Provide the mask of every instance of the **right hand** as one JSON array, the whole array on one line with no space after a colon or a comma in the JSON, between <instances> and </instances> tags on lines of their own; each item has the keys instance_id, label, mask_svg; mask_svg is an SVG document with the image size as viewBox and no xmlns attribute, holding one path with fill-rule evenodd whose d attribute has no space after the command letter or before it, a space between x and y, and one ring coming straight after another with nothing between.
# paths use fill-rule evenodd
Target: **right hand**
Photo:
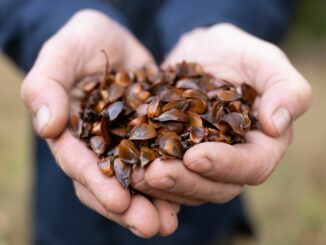
<instances>
[{"instance_id":1,"label":"right hand","mask_svg":"<svg viewBox=\"0 0 326 245\"><path fill-rule=\"evenodd\" d=\"M116 178L109 178L105 176L98 170L96 156L79 140L73 137L66 127L69 115L69 92L79 80L89 74L103 72L105 60L100 51L104 49L110 59L110 66L114 68L122 66L131 69L135 69L153 61L152 57L138 41L123 27L108 17L96 11L90 10L84 10L75 14L62 29L44 44L33 67L26 77L22 85L21 94L24 101L34 117L34 128L40 136L47 139L50 148L60 168L73 179L76 194L83 203L105 217L129 229L138 236L145 237L150 237L156 234L168 235L174 232L178 224L177 215L180 206L164 200L158 199L149 200L141 195L130 195L129 191L121 187Z\"/></svg>"}]
</instances>

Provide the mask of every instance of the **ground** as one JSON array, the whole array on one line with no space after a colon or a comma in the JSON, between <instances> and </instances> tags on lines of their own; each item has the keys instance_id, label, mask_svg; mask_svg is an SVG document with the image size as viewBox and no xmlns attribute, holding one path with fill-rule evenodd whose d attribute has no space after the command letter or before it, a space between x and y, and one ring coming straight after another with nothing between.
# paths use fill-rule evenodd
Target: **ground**
<instances>
[{"instance_id":1,"label":"ground","mask_svg":"<svg viewBox=\"0 0 326 245\"><path fill-rule=\"evenodd\" d=\"M314 102L310 110L295 123L295 136L291 146L278 168L265 184L255 187L247 187L245 193L248 209L252 217L258 236L256 241L247 241L246 244L311 245L326 244L326 164L324 138L326 134L326 128L325 124L326 114L325 106L326 102L326 84L325 80L326 74L326 43L320 39L316 40L309 39L301 40L301 37L292 32L290 36L283 46L293 63L310 82L314 91ZM0 110L1 114L0 141L0 245L11 244L26 244L29 238L30 224L29 225L31 187L32 183L32 163L30 151L32 147L30 125L30 118L19 97L19 87L23 76L3 55L0 59ZM238 240L238 244L243 244L244 240Z\"/></svg>"}]
</instances>

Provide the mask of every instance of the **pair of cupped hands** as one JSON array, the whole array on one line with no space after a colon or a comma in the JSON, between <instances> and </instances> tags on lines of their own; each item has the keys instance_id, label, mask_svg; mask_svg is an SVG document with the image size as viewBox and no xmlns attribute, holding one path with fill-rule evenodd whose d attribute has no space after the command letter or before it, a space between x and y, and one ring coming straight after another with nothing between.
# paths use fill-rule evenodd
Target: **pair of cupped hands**
<instances>
[{"instance_id":1,"label":"pair of cupped hands","mask_svg":"<svg viewBox=\"0 0 326 245\"><path fill-rule=\"evenodd\" d=\"M21 91L22 97L34 117L34 125L38 134L46 139L59 167L73 180L76 194L82 203L107 218L127 228L140 237L150 237L157 234L163 236L172 234L178 226L177 214L181 205L198 205L209 202L216 203L225 203L241 193L245 185L257 185L262 183L270 176L288 147L292 136L292 122L307 110L311 102L311 87L291 64L284 53L276 46L252 36L232 25L224 23L205 28L198 28L183 35L164 61L163 66L173 65L184 60L197 62L203 66L205 70L220 78L238 84L246 82L252 85L260 94L254 105L262 130L249 131L246 136L247 143L234 145L212 142L199 144L186 151L183 160L155 160L145 169L139 169L132 174L131 183L134 188L152 198L149 199L139 194L131 195L128 189L124 189L115 178L108 178L99 171L95 154L88 149L84 143L73 137L66 127L69 115L69 91L84 77L90 74L103 72L105 61L99 50L105 50L109 57L111 67L124 67L130 69L136 69L146 64L155 62L153 58L146 48L125 28L110 18L94 10L82 10L74 15L59 31L44 44L33 67L24 80Z\"/></svg>"}]
</instances>

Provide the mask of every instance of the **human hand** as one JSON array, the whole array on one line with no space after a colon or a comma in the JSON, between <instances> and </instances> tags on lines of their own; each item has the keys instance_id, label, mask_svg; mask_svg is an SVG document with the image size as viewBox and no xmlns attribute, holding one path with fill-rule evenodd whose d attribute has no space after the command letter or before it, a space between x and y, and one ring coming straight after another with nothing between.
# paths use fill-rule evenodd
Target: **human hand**
<instances>
[{"instance_id":1,"label":"human hand","mask_svg":"<svg viewBox=\"0 0 326 245\"><path fill-rule=\"evenodd\" d=\"M160 192L164 191L176 196L183 196L187 198L196 199L202 202L214 202L219 203L228 201L240 193L245 185L255 185L263 183L271 174L279 162L289 145L292 134L292 122L308 109L311 102L311 89L308 83L291 64L285 55L278 47L250 35L230 24L218 24L209 28L197 29L183 36L165 61L164 66L173 65L184 60L197 62L203 66L206 71L211 73L217 77L237 84L248 83L258 91L259 95L254 105L254 109L257 114L262 130L249 131L246 135L247 143L243 144L229 145L222 143L213 142L198 144L188 150L185 154L183 161L173 160L165 161L155 160L144 173L143 177L138 179L138 188L142 189L155 196L159 196Z\"/></svg>"},{"instance_id":2,"label":"human hand","mask_svg":"<svg viewBox=\"0 0 326 245\"><path fill-rule=\"evenodd\" d=\"M180 206L161 199L155 199L151 201L140 195L130 195L129 191L121 187L116 178L107 178L98 170L96 156L81 142L72 136L66 128L69 112L70 103L68 94L78 80L90 74L103 73L105 60L100 51L104 49L110 59L110 66L114 68L123 67L134 69L148 63L154 62L151 56L144 48L127 30L111 19L96 11L84 10L75 14L62 29L45 43L33 67L26 77L22 85L21 94L24 101L33 115L35 129L41 137L46 138L57 163L64 172L73 179L76 194L83 203L109 219L118 223L128 228L138 236L149 237L156 234L165 235L173 233L177 226L177 213Z\"/></svg>"}]
</instances>

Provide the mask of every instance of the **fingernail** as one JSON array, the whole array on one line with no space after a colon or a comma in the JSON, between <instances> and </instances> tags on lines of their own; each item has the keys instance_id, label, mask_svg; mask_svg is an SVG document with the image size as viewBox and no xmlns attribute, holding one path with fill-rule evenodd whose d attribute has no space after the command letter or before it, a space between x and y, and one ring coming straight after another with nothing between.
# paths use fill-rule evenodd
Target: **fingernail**
<instances>
[{"instance_id":1,"label":"fingernail","mask_svg":"<svg viewBox=\"0 0 326 245\"><path fill-rule=\"evenodd\" d=\"M212 170L212 165L211 161L210 161L205 157L204 157L189 164L189 168L194 171L201 173L207 173Z\"/></svg>"},{"instance_id":2,"label":"fingernail","mask_svg":"<svg viewBox=\"0 0 326 245\"><path fill-rule=\"evenodd\" d=\"M272 120L276 129L276 130L279 135L283 133L289 125L291 120L291 116L288 110L284 108L280 108L276 110L272 116Z\"/></svg>"},{"instance_id":3,"label":"fingernail","mask_svg":"<svg viewBox=\"0 0 326 245\"><path fill-rule=\"evenodd\" d=\"M41 132L44 128L49 122L50 118L50 112L48 107L46 106L42 106L37 110L35 118L36 122L36 126L39 132Z\"/></svg>"}]
</instances>

